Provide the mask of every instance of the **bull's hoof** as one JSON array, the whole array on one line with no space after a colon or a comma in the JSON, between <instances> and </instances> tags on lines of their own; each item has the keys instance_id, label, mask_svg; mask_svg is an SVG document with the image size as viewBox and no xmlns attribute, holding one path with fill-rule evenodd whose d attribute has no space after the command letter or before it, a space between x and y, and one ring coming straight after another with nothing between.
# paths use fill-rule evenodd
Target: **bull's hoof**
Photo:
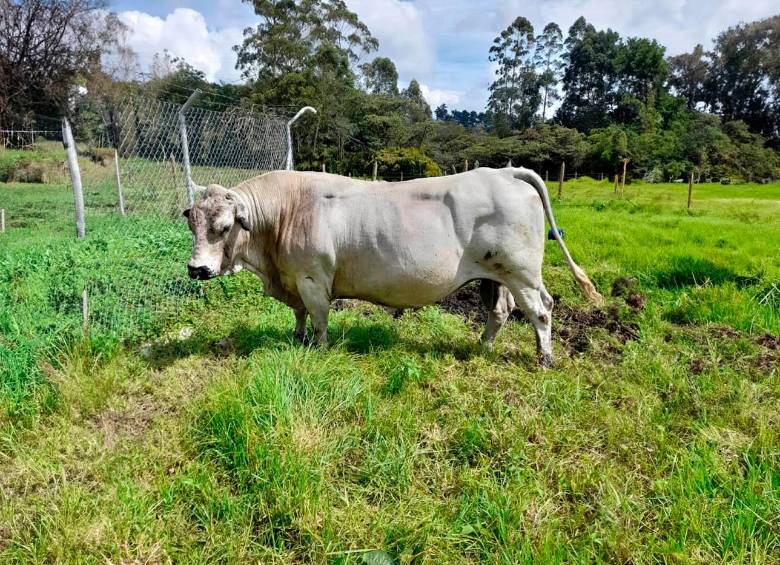
<instances>
[{"instance_id":1,"label":"bull's hoof","mask_svg":"<svg viewBox=\"0 0 780 565\"><path fill-rule=\"evenodd\" d=\"M483 351L487 353L489 353L493 351L494 346L494 342L491 340L487 339L483 336L480 340L480 344Z\"/></svg>"},{"instance_id":2,"label":"bull's hoof","mask_svg":"<svg viewBox=\"0 0 780 565\"><path fill-rule=\"evenodd\" d=\"M544 369L548 369L552 368L553 364L553 356L549 353L539 353L539 366Z\"/></svg>"}]
</instances>

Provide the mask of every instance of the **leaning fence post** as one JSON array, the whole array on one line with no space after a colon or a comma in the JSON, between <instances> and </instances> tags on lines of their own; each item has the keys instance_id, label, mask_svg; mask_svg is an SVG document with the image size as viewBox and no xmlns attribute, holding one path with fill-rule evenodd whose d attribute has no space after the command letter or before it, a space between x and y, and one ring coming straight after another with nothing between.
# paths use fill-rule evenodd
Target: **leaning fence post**
<instances>
[{"instance_id":1,"label":"leaning fence post","mask_svg":"<svg viewBox=\"0 0 780 565\"><path fill-rule=\"evenodd\" d=\"M301 115L308 111L316 114L316 110L309 106L305 106L298 111L294 116L294 117L287 122L286 130L287 138L287 151L286 170L293 170L293 155L292 144L291 127L294 122L298 120Z\"/></svg>"},{"instance_id":2,"label":"leaning fence post","mask_svg":"<svg viewBox=\"0 0 780 565\"><path fill-rule=\"evenodd\" d=\"M565 161L562 161L561 163L559 181L558 191L557 198L560 199L562 198L563 187L564 183L565 169Z\"/></svg>"},{"instance_id":3,"label":"leaning fence post","mask_svg":"<svg viewBox=\"0 0 780 565\"><path fill-rule=\"evenodd\" d=\"M85 233L84 204L83 191L75 144L70 125L67 117L62 117L63 146L66 151L68 167L70 173L74 197L77 238L84 237Z\"/></svg>"},{"instance_id":4,"label":"leaning fence post","mask_svg":"<svg viewBox=\"0 0 780 565\"><path fill-rule=\"evenodd\" d=\"M121 185L120 166L119 168L118 153L116 149L114 150L115 158L115 173L117 190L118 198L119 209L122 216L126 216L123 194Z\"/></svg>"},{"instance_id":5,"label":"leaning fence post","mask_svg":"<svg viewBox=\"0 0 780 565\"><path fill-rule=\"evenodd\" d=\"M192 179L190 163L186 121L185 114L189 107L202 92L200 89L195 89L184 104L179 110L178 114L180 129L180 133L182 152L182 158L188 202L191 207L194 203L194 187Z\"/></svg>"}]
</instances>

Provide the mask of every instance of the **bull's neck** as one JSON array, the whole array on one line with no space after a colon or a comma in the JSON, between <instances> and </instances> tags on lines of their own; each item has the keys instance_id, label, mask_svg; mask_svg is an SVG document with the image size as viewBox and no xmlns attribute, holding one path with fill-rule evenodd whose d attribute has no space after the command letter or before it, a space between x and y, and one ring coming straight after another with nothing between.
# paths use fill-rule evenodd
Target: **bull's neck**
<instances>
[{"instance_id":1,"label":"bull's neck","mask_svg":"<svg viewBox=\"0 0 780 565\"><path fill-rule=\"evenodd\" d=\"M281 195L278 190L269 190L264 184L250 188L240 187L234 189L242 199L246 207L248 223L250 228L248 232L249 239L258 240L267 235L277 225L282 205L281 200Z\"/></svg>"}]
</instances>

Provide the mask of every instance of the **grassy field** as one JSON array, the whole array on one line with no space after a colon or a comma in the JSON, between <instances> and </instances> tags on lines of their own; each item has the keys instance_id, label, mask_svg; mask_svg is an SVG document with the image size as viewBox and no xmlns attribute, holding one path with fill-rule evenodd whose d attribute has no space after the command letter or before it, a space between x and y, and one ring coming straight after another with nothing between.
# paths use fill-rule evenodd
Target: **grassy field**
<instances>
[{"instance_id":1,"label":"grassy field","mask_svg":"<svg viewBox=\"0 0 780 565\"><path fill-rule=\"evenodd\" d=\"M331 316L331 349L306 348L292 343L293 315L284 307L261 295L258 281L242 275L207 285L202 299L146 341L122 346L108 339L79 340L79 321L70 310L52 306L73 299L61 277L63 256L79 259L85 248L98 260L69 263L121 279L117 258L101 262L99 228L81 242L71 240L70 218L55 208L68 201L67 186L0 185L0 206L39 214L41 222L12 219L0 246L0 354L17 360L17 371L0 382L0 562L86 562L457 563L581 562L780 563L780 185L697 186L690 213L684 185L630 185L620 200L608 184L584 179L566 184L563 200L553 204L573 255L609 300L597 311L582 302L554 244L548 245L544 280L557 301L554 324L556 367L548 372L536 369L532 329L519 318L508 323L491 354L478 349L479 324L435 306L408 312L396 321L381 309L365 305L342 309ZM89 274L69 273L70 282Z\"/></svg>"}]
</instances>

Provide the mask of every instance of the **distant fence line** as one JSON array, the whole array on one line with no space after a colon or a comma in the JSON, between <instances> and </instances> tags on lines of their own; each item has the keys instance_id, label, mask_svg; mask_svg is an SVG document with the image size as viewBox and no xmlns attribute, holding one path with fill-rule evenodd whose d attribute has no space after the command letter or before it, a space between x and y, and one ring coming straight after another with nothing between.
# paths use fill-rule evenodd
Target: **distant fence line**
<instances>
[{"instance_id":1,"label":"distant fence line","mask_svg":"<svg viewBox=\"0 0 780 565\"><path fill-rule=\"evenodd\" d=\"M42 139L59 139L61 134L58 130L26 129L0 129L0 142L5 149L27 149L35 146L36 142Z\"/></svg>"}]
</instances>

